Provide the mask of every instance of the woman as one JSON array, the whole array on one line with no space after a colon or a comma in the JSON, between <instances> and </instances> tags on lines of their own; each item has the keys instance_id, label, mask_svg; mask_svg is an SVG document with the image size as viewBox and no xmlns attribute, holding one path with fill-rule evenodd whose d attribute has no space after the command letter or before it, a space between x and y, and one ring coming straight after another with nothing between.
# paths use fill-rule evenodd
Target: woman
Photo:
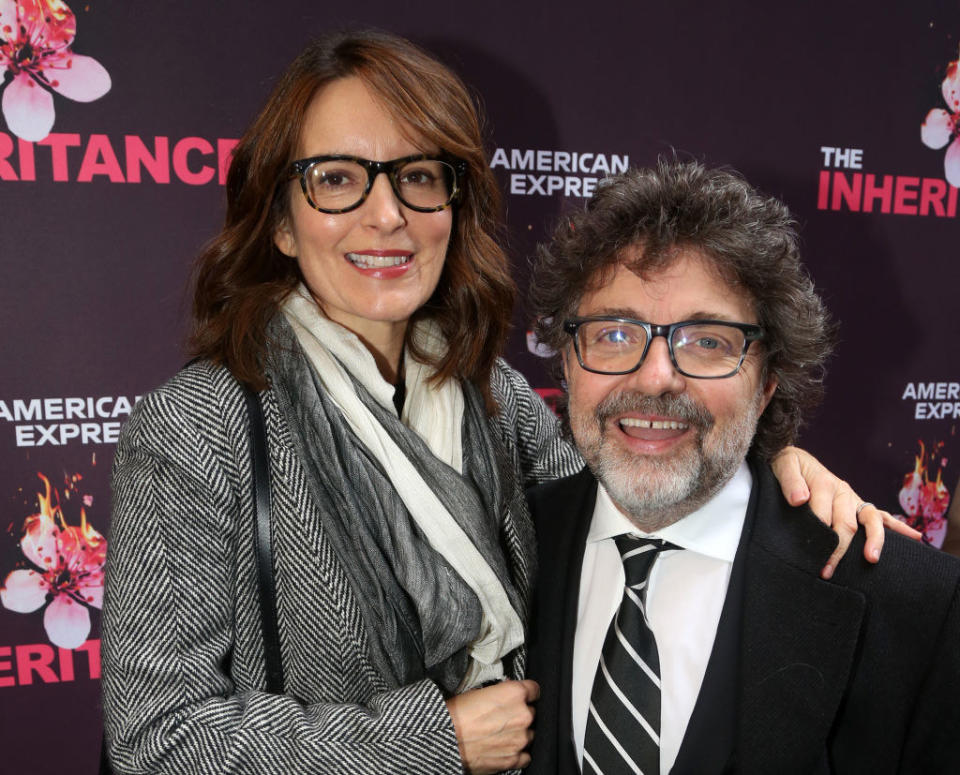
<instances>
[{"instance_id":1,"label":"woman","mask_svg":"<svg viewBox=\"0 0 960 775\"><path fill-rule=\"evenodd\" d=\"M140 403L118 444L103 641L105 727L114 766L121 772L423 772L490 772L524 765L536 685L525 680L522 639L532 575L532 533L522 487L579 469L582 461L557 435L553 417L520 376L498 360L514 295L506 260L496 241L498 192L484 155L476 112L464 87L450 71L404 40L377 34L321 40L295 59L239 145L229 174L227 224L198 261L193 346L200 359ZM266 694L253 553L246 415L239 381L259 389L269 445L275 573L286 694Z\"/></svg>"}]
</instances>

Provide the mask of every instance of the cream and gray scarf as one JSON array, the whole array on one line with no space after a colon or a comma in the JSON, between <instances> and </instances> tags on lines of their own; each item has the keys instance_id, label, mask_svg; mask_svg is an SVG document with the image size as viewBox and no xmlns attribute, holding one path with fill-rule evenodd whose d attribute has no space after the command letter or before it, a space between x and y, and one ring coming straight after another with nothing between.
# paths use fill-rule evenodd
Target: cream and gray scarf
<instances>
[{"instance_id":1,"label":"cream and gray scarf","mask_svg":"<svg viewBox=\"0 0 960 775\"><path fill-rule=\"evenodd\" d=\"M360 603L374 660L398 686L429 675L449 692L471 688L504 676L501 659L523 643L523 626L517 611L522 608L500 545L499 534L506 503L496 449L479 390L450 379L438 386L427 383L433 369L404 354L406 399L399 419L392 403L394 387L382 378L369 351L355 335L324 317L303 286L284 301L283 314L309 366L293 347L276 347L271 370L281 406L288 417L313 494L325 518L324 527L338 553ZM437 352L446 345L433 325L421 322L414 333L427 352Z\"/></svg>"}]
</instances>

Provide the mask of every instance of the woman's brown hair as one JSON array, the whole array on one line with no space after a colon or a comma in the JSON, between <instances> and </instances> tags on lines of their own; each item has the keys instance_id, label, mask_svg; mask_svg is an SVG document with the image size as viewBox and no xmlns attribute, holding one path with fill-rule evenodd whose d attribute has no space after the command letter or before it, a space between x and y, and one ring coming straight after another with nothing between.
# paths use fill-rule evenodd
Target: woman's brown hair
<instances>
[{"instance_id":1,"label":"woman's brown hair","mask_svg":"<svg viewBox=\"0 0 960 775\"><path fill-rule=\"evenodd\" d=\"M454 225L442 275L430 300L412 316L412 321L429 318L438 323L449 345L446 354L433 358L414 347L409 326L406 345L415 357L437 368L437 381L456 378L473 381L484 393L490 405L489 373L506 340L515 290L499 235L500 191L485 156L478 112L466 87L450 69L408 41L379 31L333 35L310 44L285 70L267 102L235 148L227 180L227 208L224 228L196 260L193 310L194 325L190 340L191 355L210 359L227 367L239 379L261 389L266 386L262 363L268 343L266 329L284 297L303 279L297 264L274 246L274 232L288 212L290 188L284 178L298 148L304 115L315 93L326 84L343 77L356 77L421 141L467 162L462 194L455 206Z\"/></svg>"}]
</instances>

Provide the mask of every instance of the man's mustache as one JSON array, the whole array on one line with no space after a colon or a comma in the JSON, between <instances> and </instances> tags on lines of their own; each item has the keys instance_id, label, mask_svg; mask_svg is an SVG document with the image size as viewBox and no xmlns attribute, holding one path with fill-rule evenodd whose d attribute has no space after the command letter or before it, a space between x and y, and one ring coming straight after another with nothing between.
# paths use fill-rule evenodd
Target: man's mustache
<instances>
[{"instance_id":1,"label":"man's mustache","mask_svg":"<svg viewBox=\"0 0 960 775\"><path fill-rule=\"evenodd\" d=\"M692 426L698 427L704 432L714 425L714 417L705 407L697 403L688 394L666 394L658 396L650 396L634 391L627 391L608 396L596 407L595 416L601 429L601 431L611 417L630 412L658 415L680 420Z\"/></svg>"}]
</instances>

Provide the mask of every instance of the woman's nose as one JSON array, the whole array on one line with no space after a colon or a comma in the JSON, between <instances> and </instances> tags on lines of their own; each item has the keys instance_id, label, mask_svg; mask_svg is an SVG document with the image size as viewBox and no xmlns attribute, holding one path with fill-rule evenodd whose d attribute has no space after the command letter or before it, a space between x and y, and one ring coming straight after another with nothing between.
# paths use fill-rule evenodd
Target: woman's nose
<instances>
[{"instance_id":1,"label":"woman's nose","mask_svg":"<svg viewBox=\"0 0 960 775\"><path fill-rule=\"evenodd\" d=\"M362 206L364 220L366 224L382 230L393 231L405 225L406 219L403 205L397 197L386 174L380 174L375 178L370 192Z\"/></svg>"}]
</instances>

